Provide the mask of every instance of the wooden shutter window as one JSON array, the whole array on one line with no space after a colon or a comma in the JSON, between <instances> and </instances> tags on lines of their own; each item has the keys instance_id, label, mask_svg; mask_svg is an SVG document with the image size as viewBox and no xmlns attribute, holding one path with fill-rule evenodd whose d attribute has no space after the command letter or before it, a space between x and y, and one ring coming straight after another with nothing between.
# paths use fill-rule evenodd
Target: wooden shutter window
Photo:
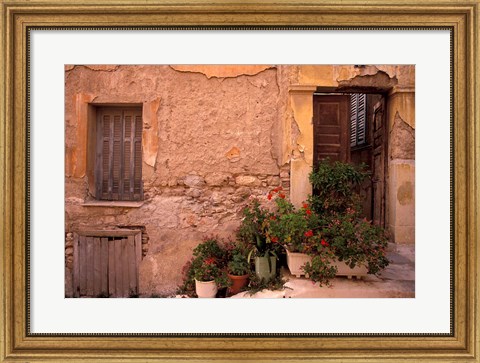
<instances>
[{"instance_id":1,"label":"wooden shutter window","mask_svg":"<svg viewBox=\"0 0 480 363\"><path fill-rule=\"evenodd\" d=\"M352 94L350 97L350 146L359 146L366 143L366 98L367 100L366 94Z\"/></svg>"},{"instance_id":2,"label":"wooden shutter window","mask_svg":"<svg viewBox=\"0 0 480 363\"><path fill-rule=\"evenodd\" d=\"M142 127L142 120L141 109L135 108L102 107L97 109L97 138L96 169L95 173L98 197L104 200L141 200L143 196L142 175L142 151L141 147Z\"/></svg>"}]
</instances>

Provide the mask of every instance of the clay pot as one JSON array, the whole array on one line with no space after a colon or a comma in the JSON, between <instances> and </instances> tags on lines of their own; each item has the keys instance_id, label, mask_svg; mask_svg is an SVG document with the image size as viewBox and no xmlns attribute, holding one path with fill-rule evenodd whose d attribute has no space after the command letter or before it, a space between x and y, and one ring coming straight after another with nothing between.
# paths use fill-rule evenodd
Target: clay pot
<instances>
[{"instance_id":1,"label":"clay pot","mask_svg":"<svg viewBox=\"0 0 480 363\"><path fill-rule=\"evenodd\" d=\"M196 293L199 298L215 298L218 290L218 288L215 282L216 281L208 281L206 282L195 280Z\"/></svg>"},{"instance_id":2,"label":"clay pot","mask_svg":"<svg viewBox=\"0 0 480 363\"><path fill-rule=\"evenodd\" d=\"M229 279L232 281L232 285L229 288L230 293L233 295L239 293L242 289L244 287L247 285L249 275L247 274L239 276L235 275L228 274Z\"/></svg>"}]
</instances>

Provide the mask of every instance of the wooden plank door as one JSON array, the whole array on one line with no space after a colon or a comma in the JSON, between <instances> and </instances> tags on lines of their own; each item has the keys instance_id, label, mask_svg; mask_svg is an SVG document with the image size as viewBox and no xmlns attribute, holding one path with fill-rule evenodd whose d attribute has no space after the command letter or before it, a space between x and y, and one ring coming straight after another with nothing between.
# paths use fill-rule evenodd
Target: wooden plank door
<instances>
[{"instance_id":1,"label":"wooden plank door","mask_svg":"<svg viewBox=\"0 0 480 363\"><path fill-rule=\"evenodd\" d=\"M386 171L386 167L387 163L386 156L387 147L386 146L387 138L386 134L387 128L385 124L385 102L383 98L374 105L373 118L373 176L372 180L373 184L373 220L375 224L385 227L385 204L386 184L385 180L387 172Z\"/></svg>"},{"instance_id":2,"label":"wooden plank door","mask_svg":"<svg viewBox=\"0 0 480 363\"><path fill-rule=\"evenodd\" d=\"M320 160L328 157L331 161L337 161L348 162L350 158L349 127L348 121L349 119L349 96L345 95L314 95L313 102L314 149L314 165Z\"/></svg>"},{"instance_id":3,"label":"wooden plank door","mask_svg":"<svg viewBox=\"0 0 480 363\"><path fill-rule=\"evenodd\" d=\"M73 280L75 297L129 297L137 295L139 283L138 272L142 256L142 246L141 231L122 236L117 233L111 236L102 232L86 234L74 234L74 257Z\"/></svg>"}]
</instances>

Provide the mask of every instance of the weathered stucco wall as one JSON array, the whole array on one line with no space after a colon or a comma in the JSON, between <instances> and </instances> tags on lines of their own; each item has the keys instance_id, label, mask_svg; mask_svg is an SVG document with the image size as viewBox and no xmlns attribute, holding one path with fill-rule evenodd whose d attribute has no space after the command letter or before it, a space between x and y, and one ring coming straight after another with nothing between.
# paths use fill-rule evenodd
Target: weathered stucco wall
<instances>
[{"instance_id":1,"label":"weathered stucco wall","mask_svg":"<svg viewBox=\"0 0 480 363\"><path fill-rule=\"evenodd\" d=\"M181 267L191 255L192 248L206 235L232 236L239 223L241 210L250 196L264 197L271 188L282 184L278 147L281 143L281 127L287 101L287 86L274 67L246 68L236 73L219 70L222 77L215 76L215 69L209 69L208 77L204 74L205 66L201 69L183 66L181 72L169 66L123 66L107 67L75 66L66 69L66 232L84 229L107 229L122 226L144 226L149 237L148 249L140 267L140 290L143 295L172 292L180 281ZM87 168L87 110L89 104L135 103L143 105L143 163L144 203L140 208L84 206L84 202L89 199ZM288 174L281 174L288 189Z\"/></svg>"},{"instance_id":2,"label":"weathered stucco wall","mask_svg":"<svg viewBox=\"0 0 480 363\"><path fill-rule=\"evenodd\" d=\"M140 294L146 296L172 293L181 280L181 268L203 237L214 234L224 237L232 237L240 222L241 211L251 196L265 198L268 191L281 184L289 192L291 200L298 205L312 192L308 179L313 160L313 138L312 111L313 93L318 87L362 90L376 88L386 93L394 89L411 89L414 84L414 66L371 66L358 68L351 66L247 66L116 66L103 65L99 66L65 66L66 166L66 250L67 256L66 293L71 295L72 241L71 233L83 229L108 229L131 226L144 229L144 257L140 266ZM142 137L144 200L141 206L100 206L90 203L89 180L92 176L88 163L88 122L91 106L103 104L142 104L143 130ZM413 243L414 229L414 92L389 96L388 108L390 130L389 159L388 224L398 242ZM397 142L407 138L408 142Z\"/></svg>"}]
</instances>

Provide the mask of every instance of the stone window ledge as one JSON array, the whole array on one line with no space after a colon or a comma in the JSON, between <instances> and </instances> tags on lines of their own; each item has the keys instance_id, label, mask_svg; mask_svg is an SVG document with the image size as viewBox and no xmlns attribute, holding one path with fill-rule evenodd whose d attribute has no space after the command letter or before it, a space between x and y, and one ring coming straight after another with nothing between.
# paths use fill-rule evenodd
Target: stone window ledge
<instances>
[{"instance_id":1,"label":"stone window ledge","mask_svg":"<svg viewBox=\"0 0 480 363\"><path fill-rule=\"evenodd\" d=\"M141 207L144 203L143 201L109 201L94 200L90 201L85 201L82 205L82 206L87 207L101 207L122 208L137 208Z\"/></svg>"}]
</instances>

